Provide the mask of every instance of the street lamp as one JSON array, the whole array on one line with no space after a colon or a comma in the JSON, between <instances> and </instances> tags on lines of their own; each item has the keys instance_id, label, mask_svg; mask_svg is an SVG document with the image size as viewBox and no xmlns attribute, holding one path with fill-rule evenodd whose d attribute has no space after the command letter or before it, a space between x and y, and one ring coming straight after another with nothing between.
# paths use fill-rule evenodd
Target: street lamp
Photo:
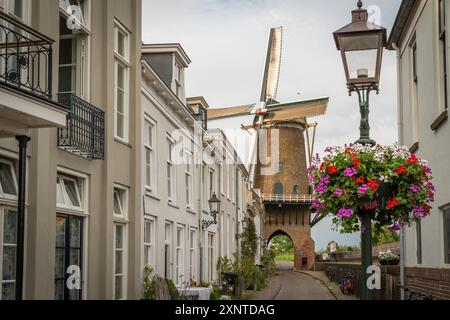
<instances>
[{"instance_id":1,"label":"street lamp","mask_svg":"<svg viewBox=\"0 0 450 320\"><path fill-rule=\"evenodd\" d=\"M211 216L213 217L213 220L202 220L202 226L204 230L208 228L209 226L214 225L212 224L217 225L217 215L219 214L220 210L221 201L217 197L216 193L214 193L211 199L208 200L209 207Z\"/></svg>"},{"instance_id":2,"label":"street lamp","mask_svg":"<svg viewBox=\"0 0 450 320\"><path fill-rule=\"evenodd\" d=\"M368 11L362 8L363 4L361 0L357 2L358 9L352 11L352 22L333 33L337 49L341 52L349 93L356 92L358 96L361 116L360 129L360 138L356 143L367 145L375 146L376 142L370 138L369 112L369 98L371 91L375 90L378 95L383 51L386 44L386 29L368 21ZM358 213L361 223L361 266L362 270L361 293L361 299L366 300L370 300L373 298L372 291L367 288L367 281L369 277L367 273L368 267L372 265L372 230L371 219L372 213L361 208Z\"/></svg>"},{"instance_id":3,"label":"street lamp","mask_svg":"<svg viewBox=\"0 0 450 320\"><path fill-rule=\"evenodd\" d=\"M373 146L377 143L370 138L369 111L369 98L370 92L374 90L379 94L379 87L383 50L386 44L386 29L368 21L368 11L362 8L363 4L361 0L357 2L358 9L352 11L352 22L333 33L337 49L341 52L349 93L356 92L358 95L361 115L360 134L360 139L356 142L364 145L368 144Z\"/></svg>"}]
</instances>

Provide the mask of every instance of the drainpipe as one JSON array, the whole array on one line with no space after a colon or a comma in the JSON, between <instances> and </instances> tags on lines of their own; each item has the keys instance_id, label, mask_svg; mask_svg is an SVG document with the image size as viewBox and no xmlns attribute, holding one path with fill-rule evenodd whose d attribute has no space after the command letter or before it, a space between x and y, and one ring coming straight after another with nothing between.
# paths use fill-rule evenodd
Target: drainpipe
<instances>
[{"instance_id":1,"label":"drainpipe","mask_svg":"<svg viewBox=\"0 0 450 320\"><path fill-rule=\"evenodd\" d=\"M236 232L234 235L234 239L236 246L236 253L239 254L240 247L239 244L239 238L237 237L239 233L239 205L241 201L240 202L239 187L239 183L238 179L239 175L239 165L237 162L236 166L235 175L235 191L236 197L235 195L236 203L236 223L235 221Z\"/></svg>"},{"instance_id":2,"label":"drainpipe","mask_svg":"<svg viewBox=\"0 0 450 320\"><path fill-rule=\"evenodd\" d=\"M23 284L24 262L24 246L25 224L26 179L26 171L27 149L30 138L26 136L17 136L16 138L19 143L19 168L18 195L17 230L17 247L16 270L16 283L15 300L23 300Z\"/></svg>"},{"instance_id":3,"label":"drainpipe","mask_svg":"<svg viewBox=\"0 0 450 320\"><path fill-rule=\"evenodd\" d=\"M199 223L199 233L198 242L200 254L199 255L199 281L202 282L203 280L203 273L204 241L205 233L203 229L202 222L202 186L203 164L203 143L202 132L200 132L200 135L195 134L198 129L196 125L194 131L194 136L200 137L198 140L199 155L197 158L200 162L198 165L199 171L197 175L197 208Z\"/></svg>"},{"instance_id":4,"label":"drainpipe","mask_svg":"<svg viewBox=\"0 0 450 320\"><path fill-rule=\"evenodd\" d=\"M395 49L397 57L396 56L397 66L397 88L398 122L398 132L399 144L402 145L404 144L404 140L403 127L404 126L403 119L403 109L402 86L402 77L401 56L401 52L399 47L393 42L392 47ZM405 246L405 226L400 231L400 274L401 296L401 300L405 300L405 253L406 255Z\"/></svg>"}]
</instances>

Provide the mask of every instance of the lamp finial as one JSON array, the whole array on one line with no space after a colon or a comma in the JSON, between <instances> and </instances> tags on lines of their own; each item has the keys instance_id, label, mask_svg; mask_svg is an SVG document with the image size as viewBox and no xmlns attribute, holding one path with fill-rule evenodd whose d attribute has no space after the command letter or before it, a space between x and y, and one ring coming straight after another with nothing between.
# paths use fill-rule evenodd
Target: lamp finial
<instances>
[{"instance_id":1,"label":"lamp finial","mask_svg":"<svg viewBox=\"0 0 450 320\"><path fill-rule=\"evenodd\" d=\"M358 1L357 5L359 9L361 9L363 5L363 4L362 0L358 0Z\"/></svg>"}]
</instances>

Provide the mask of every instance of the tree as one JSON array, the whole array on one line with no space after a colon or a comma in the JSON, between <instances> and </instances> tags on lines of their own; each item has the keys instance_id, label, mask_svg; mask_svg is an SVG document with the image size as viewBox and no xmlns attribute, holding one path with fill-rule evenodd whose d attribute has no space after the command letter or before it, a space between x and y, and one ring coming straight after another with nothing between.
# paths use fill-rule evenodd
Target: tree
<instances>
[{"instance_id":1,"label":"tree","mask_svg":"<svg viewBox=\"0 0 450 320\"><path fill-rule=\"evenodd\" d=\"M374 228L372 230L373 245L377 246L378 245L388 244L398 242L400 239L398 232L394 232L392 231L387 227L383 227L382 229L377 232L376 230L378 229Z\"/></svg>"},{"instance_id":2,"label":"tree","mask_svg":"<svg viewBox=\"0 0 450 320\"><path fill-rule=\"evenodd\" d=\"M288 236L284 235L280 235L275 237L274 237L271 242L277 256L280 255L290 254L293 253L293 245L292 241Z\"/></svg>"}]
</instances>

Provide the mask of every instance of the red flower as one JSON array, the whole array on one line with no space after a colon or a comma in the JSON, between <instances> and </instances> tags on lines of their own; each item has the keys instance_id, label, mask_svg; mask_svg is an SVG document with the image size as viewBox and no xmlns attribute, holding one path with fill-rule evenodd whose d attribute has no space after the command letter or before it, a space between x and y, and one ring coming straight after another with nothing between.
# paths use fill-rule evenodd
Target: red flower
<instances>
[{"instance_id":1,"label":"red flower","mask_svg":"<svg viewBox=\"0 0 450 320\"><path fill-rule=\"evenodd\" d=\"M332 165L333 166L328 167L328 173L331 174L335 174L338 170L336 166Z\"/></svg>"},{"instance_id":2,"label":"red flower","mask_svg":"<svg viewBox=\"0 0 450 320\"><path fill-rule=\"evenodd\" d=\"M390 209L392 209L399 205L398 199L394 197L394 198L388 200L387 208Z\"/></svg>"},{"instance_id":3,"label":"red flower","mask_svg":"<svg viewBox=\"0 0 450 320\"><path fill-rule=\"evenodd\" d=\"M379 187L379 185L376 181L372 179L373 180L369 180L368 183L369 187L374 191L377 191Z\"/></svg>"},{"instance_id":4,"label":"red flower","mask_svg":"<svg viewBox=\"0 0 450 320\"><path fill-rule=\"evenodd\" d=\"M357 159L358 160L354 160L352 163L352 166L356 168L357 170L361 165L361 160Z\"/></svg>"},{"instance_id":5,"label":"red flower","mask_svg":"<svg viewBox=\"0 0 450 320\"><path fill-rule=\"evenodd\" d=\"M407 160L408 164L413 165L413 164L417 164L418 163L418 159L417 159L416 155L412 154L414 155L410 155L412 156Z\"/></svg>"},{"instance_id":6,"label":"red flower","mask_svg":"<svg viewBox=\"0 0 450 320\"><path fill-rule=\"evenodd\" d=\"M424 209L427 214L429 214L431 211L432 207L428 205L424 205Z\"/></svg>"},{"instance_id":7,"label":"red flower","mask_svg":"<svg viewBox=\"0 0 450 320\"><path fill-rule=\"evenodd\" d=\"M396 173L399 175L401 175L408 171L408 168L405 166L400 166L397 170L396 168Z\"/></svg>"},{"instance_id":8,"label":"red flower","mask_svg":"<svg viewBox=\"0 0 450 320\"><path fill-rule=\"evenodd\" d=\"M357 184L363 184L365 183L365 179L364 176L359 176L358 178L354 177L352 177L353 182Z\"/></svg>"}]
</instances>

